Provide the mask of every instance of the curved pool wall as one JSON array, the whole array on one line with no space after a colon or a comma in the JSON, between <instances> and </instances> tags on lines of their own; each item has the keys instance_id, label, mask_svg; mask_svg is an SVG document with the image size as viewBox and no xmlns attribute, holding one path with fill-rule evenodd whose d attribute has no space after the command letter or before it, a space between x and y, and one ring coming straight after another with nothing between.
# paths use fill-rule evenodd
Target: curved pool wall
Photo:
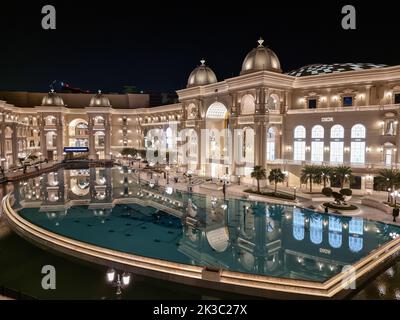
<instances>
[{"instance_id":1,"label":"curved pool wall","mask_svg":"<svg viewBox=\"0 0 400 320\"><path fill-rule=\"evenodd\" d=\"M226 200L174 191L139 182L137 176L127 170L94 168L89 170L62 170L15 185L13 196L13 207L9 211L18 212L12 224L22 233L26 221L29 229L43 230L42 235L55 235L95 247L161 262L172 262L176 267L191 266L194 278L221 282L221 271L235 280L233 285L256 287L259 283L251 283L255 278L262 283L281 283L275 288L270 286L269 290L284 291L284 286L295 285L289 292L304 289L302 293L320 296L332 296L340 291L337 286L343 275L342 271L345 266L361 264L363 268L369 265L370 252L380 256L379 251L387 246L394 251L393 239L400 231L396 226L361 219L321 214L312 211L291 206L266 204L237 199ZM218 270L218 276L211 270Z\"/></svg>"}]
</instances>

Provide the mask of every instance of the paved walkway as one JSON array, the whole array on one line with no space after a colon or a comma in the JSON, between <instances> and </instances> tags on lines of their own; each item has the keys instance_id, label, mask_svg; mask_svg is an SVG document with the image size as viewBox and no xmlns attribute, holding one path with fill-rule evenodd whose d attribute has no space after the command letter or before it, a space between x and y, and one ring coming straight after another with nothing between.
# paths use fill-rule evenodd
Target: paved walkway
<instances>
[{"instance_id":1,"label":"paved walkway","mask_svg":"<svg viewBox=\"0 0 400 320\"><path fill-rule=\"evenodd\" d=\"M343 213L344 216L355 216L377 221L381 221L385 223L395 224L400 226L400 217L397 222L393 222L393 218L392 216L374 208L361 205L362 195L355 195L349 203L356 205L361 210L355 214L350 213L350 214ZM320 194L316 193L312 195L304 192L303 190L296 190L296 195L299 206L307 208L311 206L317 208L324 203L323 201L317 202L312 200L312 198L319 198L324 197ZM249 194L243 191L254 186L242 183L241 185L233 184L227 186L227 196L241 198ZM193 192L210 196L223 197L223 193L221 190L217 190L217 185L214 184L215 189L205 188L201 185L193 186L192 188ZM170 174L170 183L176 190L187 191L188 187L187 180L181 179L180 183L174 183L173 178L173 174ZM294 194L294 189L283 186L279 186L278 191L290 194ZM374 197L380 198L384 201L387 193L375 193ZM158 180L159 185L166 185L166 180L160 177ZM275 198L262 197L265 198L265 202L274 201L278 200ZM145 173L142 173L141 178L144 180L149 180ZM272 191L271 187L264 187L263 190Z\"/></svg>"}]
</instances>

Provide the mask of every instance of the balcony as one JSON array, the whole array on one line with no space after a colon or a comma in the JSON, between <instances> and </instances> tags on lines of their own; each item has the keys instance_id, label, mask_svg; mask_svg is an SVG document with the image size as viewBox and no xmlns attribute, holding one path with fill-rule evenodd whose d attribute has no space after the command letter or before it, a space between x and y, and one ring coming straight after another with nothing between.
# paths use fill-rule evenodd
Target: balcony
<instances>
[{"instance_id":1,"label":"balcony","mask_svg":"<svg viewBox=\"0 0 400 320\"><path fill-rule=\"evenodd\" d=\"M327 113L344 112L367 111L391 111L396 110L400 108L400 105L396 104L392 104L388 105L381 105L361 106L343 107L327 108L305 109L292 109L287 111L287 114L291 115L292 114L300 114Z\"/></svg>"},{"instance_id":2,"label":"balcony","mask_svg":"<svg viewBox=\"0 0 400 320\"><path fill-rule=\"evenodd\" d=\"M389 165L383 162L377 163L367 163L363 164L346 162L340 163L323 162L303 161L298 161L281 159L277 159L272 161L266 161L267 165L287 165L298 166L313 165L336 166L342 166L342 165L351 167L357 169L366 169L371 170L378 169L383 169L400 168L400 163L393 163Z\"/></svg>"}]
</instances>

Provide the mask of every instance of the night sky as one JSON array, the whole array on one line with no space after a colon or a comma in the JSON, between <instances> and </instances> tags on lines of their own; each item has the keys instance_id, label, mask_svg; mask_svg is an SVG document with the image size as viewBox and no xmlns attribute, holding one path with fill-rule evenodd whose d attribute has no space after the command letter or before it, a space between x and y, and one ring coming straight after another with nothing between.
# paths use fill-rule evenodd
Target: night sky
<instances>
[{"instance_id":1,"label":"night sky","mask_svg":"<svg viewBox=\"0 0 400 320\"><path fill-rule=\"evenodd\" d=\"M134 85L143 90L172 91L185 87L188 75L198 65L201 58L205 58L220 80L238 75L244 58L249 51L257 45L256 41L261 35L265 40L265 44L275 51L285 72L311 63L368 62L400 65L399 45L395 35L399 31L398 12L393 6L393 1L380 1L369 7L366 0L362 4L352 1L241 1L221 2L217 0L197 2L149 1L49 1L27 4L16 0L8 4L1 3L0 14L0 90L47 91L52 80L63 80L76 87L93 91L120 92L124 85ZM346 31L341 28L341 7L346 4L354 4L357 10L357 31ZM46 4L53 4L57 10L57 31L46 31L41 28L41 7Z\"/></svg>"}]
</instances>

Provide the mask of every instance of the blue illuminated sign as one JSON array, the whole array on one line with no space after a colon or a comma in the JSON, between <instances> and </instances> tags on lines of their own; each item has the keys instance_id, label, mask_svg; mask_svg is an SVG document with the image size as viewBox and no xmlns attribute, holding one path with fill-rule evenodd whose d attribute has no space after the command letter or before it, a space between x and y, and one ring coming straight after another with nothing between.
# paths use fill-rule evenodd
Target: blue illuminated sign
<instances>
[{"instance_id":1,"label":"blue illuminated sign","mask_svg":"<svg viewBox=\"0 0 400 320\"><path fill-rule=\"evenodd\" d=\"M89 148L87 147L65 147L64 150L65 153L87 153L89 152Z\"/></svg>"}]
</instances>

